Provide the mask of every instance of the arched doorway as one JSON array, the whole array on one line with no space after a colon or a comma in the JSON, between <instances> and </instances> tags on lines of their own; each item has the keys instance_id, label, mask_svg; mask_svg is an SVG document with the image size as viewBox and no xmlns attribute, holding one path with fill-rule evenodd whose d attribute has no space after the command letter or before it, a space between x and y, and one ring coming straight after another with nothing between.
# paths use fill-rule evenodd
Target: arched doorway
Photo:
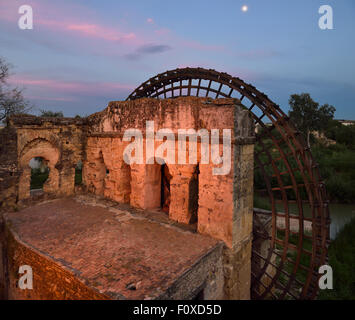
<instances>
[{"instance_id":1,"label":"arched doorway","mask_svg":"<svg viewBox=\"0 0 355 320\"><path fill-rule=\"evenodd\" d=\"M22 172L21 172L19 184L19 201L30 197L30 190L36 188L42 189L44 193L55 193L59 191L59 173L56 167L60 157L59 149L47 140L42 138L38 138L27 143L20 153L19 160L19 166Z\"/></svg>"},{"instance_id":2,"label":"arched doorway","mask_svg":"<svg viewBox=\"0 0 355 320\"><path fill-rule=\"evenodd\" d=\"M30 160L29 165L31 169L30 191L31 196L33 196L38 195L43 193L43 187L49 176L50 170L47 164L47 161L42 157L35 157Z\"/></svg>"}]
</instances>

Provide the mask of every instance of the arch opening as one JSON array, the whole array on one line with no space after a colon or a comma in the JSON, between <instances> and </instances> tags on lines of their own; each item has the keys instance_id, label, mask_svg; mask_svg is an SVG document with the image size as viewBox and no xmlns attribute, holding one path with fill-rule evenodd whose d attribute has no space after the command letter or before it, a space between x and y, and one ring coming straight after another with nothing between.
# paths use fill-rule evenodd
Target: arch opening
<instances>
[{"instance_id":1,"label":"arch opening","mask_svg":"<svg viewBox=\"0 0 355 320\"><path fill-rule=\"evenodd\" d=\"M30 184L30 189L31 195L41 193L43 193L44 183L48 180L49 176L50 170L48 166L48 161L46 160L42 157L35 157L30 160L29 165L31 169Z\"/></svg>"},{"instance_id":2,"label":"arch opening","mask_svg":"<svg viewBox=\"0 0 355 320\"><path fill-rule=\"evenodd\" d=\"M199 175L200 173L199 168L199 164L197 164L195 169L192 175L192 177L189 183L189 206L188 211L190 212L191 216L189 223L193 224L198 222L198 209L199 189Z\"/></svg>"},{"instance_id":3,"label":"arch opening","mask_svg":"<svg viewBox=\"0 0 355 320\"><path fill-rule=\"evenodd\" d=\"M81 160L79 160L75 167L75 186L79 186L82 185L82 174L83 164Z\"/></svg>"}]
</instances>

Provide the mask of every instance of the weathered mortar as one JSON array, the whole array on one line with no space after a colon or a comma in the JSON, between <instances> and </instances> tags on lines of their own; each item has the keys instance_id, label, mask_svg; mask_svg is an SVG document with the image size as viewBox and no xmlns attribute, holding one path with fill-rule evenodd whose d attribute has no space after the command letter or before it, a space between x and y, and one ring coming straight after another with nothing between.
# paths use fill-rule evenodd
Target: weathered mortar
<instances>
[{"instance_id":1,"label":"weathered mortar","mask_svg":"<svg viewBox=\"0 0 355 320\"><path fill-rule=\"evenodd\" d=\"M6 127L0 130L0 208L15 208L18 197L17 191L19 179L19 174L17 158L17 136L16 129L12 127Z\"/></svg>"},{"instance_id":2,"label":"weathered mortar","mask_svg":"<svg viewBox=\"0 0 355 320\"><path fill-rule=\"evenodd\" d=\"M91 122L84 178L92 187L96 194L102 194L120 202L128 202L129 196L131 205L145 209L153 208L160 201L152 202L147 201L160 187L158 183L145 179L146 165L131 165L131 193L117 193L109 191L105 192L103 185L112 185L111 190L116 190L114 184L125 179L118 172L126 172L123 165L115 169L112 164L123 163L122 157L123 149L128 143L122 143L122 137L125 130L131 128L141 129L145 140L145 122L152 119L155 123L155 131L164 128L169 128L175 133L180 129L186 128L201 129L232 129L232 171L228 175L216 176L212 175L212 165L199 165L198 232L226 241L226 246L223 254L225 274L225 297L236 299L249 299L252 230L254 147L254 126L250 112L235 99L219 99L215 100L191 97L166 100L142 99L124 102L111 102L106 110L89 118ZM188 224L191 218L186 200L191 192L189 188L195 167L188 165L180 166L174 165L167 165L173 177L171 184L172 196L169 215L171 219ZM94 170L102 165L109 170L109 175L94 176ZM118 189L123 190L122 186Z\"/></svg>"},{"instance_id":3,"label":"weathered mortar","mask_svg":"<svg viewBox=\"0 0 355 320\"><path fill-rule=\"evenodd\" d=\"M86 139L86 120L79 118L45 118L26 115L21 116L13 116L8 119L8 124L6 128L0 131L0 146L1 150L0 159L0 177L1 181L0 194L0 205L5 208L14 207L18 204L29 200L30 196L30 178L31 170L29 166L29 161L35 157L43 157L48 163L50 170L50 175L44 186L44 190L48 196L70 195L74 193L74 179L75 167L79 160L83 160L84 156L84 147Z\"/></svg>"},{"instance_id":4,"label":"weathered mortar","mask_svg":"<svg viewBox=\"0 0 355 320\"><path fill-rule=\"evenodd\" d=\"M44 187L45 192L55 197L74 194L74 168L79 160L83 160L83 186L88 192L142 209L155 209L160 206L161 180L160 164L138 164L128 165L123 160L123 151L129 142L123 142L122 138L126 129L134 128L142 130L144 140L143 144L145 153L145 129L147 120L155 121L155 131L164 128L170 129L176 134L178 129L220 129L232 129L232 170L226 175L217 176L212 174L213 164L200 164L198 168L195 164L166 164L172 177L170 182L171 194L169 214L170 219L183 223L195 222L197 209L197 231L223 241L226 244L218 262L224 267L224 297L232 299L249 299L252 231L254 145L254 129L251 114L235 99L216 99L188 97L183 98L161 100L144 98L132 101L118 101L110 102L107 108L84 119L24 117L14 117L10 119L8 128L0 134L1 139L12 142L4 147L10 152L4 152L4 167L0 167L0 179L6 177L0 191L0 201L7 206L15 205L19 200L23 203L29 196L30 171L28 163L31 158L41 156L49 162L50 176ZM189 154L189 142L186 143L186 153ZM195 181L197 169L199 173L197 182ZM156 149L162 142L153 145ZM198 204L194 202L198 193ZM200 151L200 141L196 144ZM182 297L181 293L173 297ZM204 270L203 263L200 270ZM201 158L198 153L197 160Z\"/></svg>"},{"instance_id":5,"label":"weathered mortar","mask_svg":"<svg viewBox=\"0 0 355 320\"><path fill-rule=\"evenodd\" d=\"M10 225L5 225L3 236L6 247L6 253L9 258L5 267L8 272L5 277L5 297L10 300L62 300L66 299L71 300L101 300L108 299L108 297L91 288L78 279L78 278L72 270L67 270L52 259L43 255L35 249L23 243L11 229ZM18 288L18 283L20 275L18 272L21 265L30 265L33 271L33 279L34 287L30 290L26 289L22 290Z\"/></svg>"},{"instance_id":6,"label":"weathered mortar","mask_svg":"<svg viewBox=\"0 0 355 320\"><path fill-rule=\"evenodd\" d=\"M219 299L223 297L223 271L221 254L223 243L197 234L185 227L172 226L162 213L156 213L155 218L146 217L143 212L123 206L86 196L76 200L66 198L50 201L16 212L5 214L6 226L5 244L8 251L9 262L5 265L9 271L7 279L7 291L10 299L175 299L193 299L202 289L206 299ZM21 290L17 285L20 276L18 267L25 264L33 268L33 290ZM127 289L128 285L136 285L136 290ZM95 201L93 205L87 205L91 200ZM68 208L72 208L75 213L71 212ZM126 235L120 240L121 234Z\"/></svg>"}]
</instances>

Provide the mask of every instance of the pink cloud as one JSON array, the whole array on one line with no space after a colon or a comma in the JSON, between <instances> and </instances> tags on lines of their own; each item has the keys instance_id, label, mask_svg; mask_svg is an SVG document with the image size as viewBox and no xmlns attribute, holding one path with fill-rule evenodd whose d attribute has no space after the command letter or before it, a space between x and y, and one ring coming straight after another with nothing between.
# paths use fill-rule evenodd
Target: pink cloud
<instances>
[{"instance_id":1,"label":"pink cloud","mask_svg":"<svg viewBox=\"0 0 355 320\"><path fill-rule=\"evenodd\" d=\"M94 18L90 19L93 15L87 7L76 4L72 4L59 7L52 3L48 4L47 2L33 0L30 4L33 8L33 12L34 16L33 21L34 25L34 29L45 31L50 30L56 33L63 33L75 35L79 35L114 42L126 42L128 41L135 45L140 45L145 41L137 39L138 37L133 31L124 31L120 30L120 27L107 27L100 23L94 22ZM15 0L12 2L0 3L0 19L9 22L16 28L18 19L19 19L18 8L22 3ZM80 16L73 14L72 16L69 12L80 12Z\"/></svg>"},{"instance_id":2,"label":"pink cloud","mask_svg":"<svg viewBox=\"0 0 355 320\"><path fill-rule=\"evenodd\" d=\"M108 41L114 41L114 42L118 41L133 40L137 38L135 34L131 32L126 34L123 34L112 29L106 28L99 25L93 24L70 24L63 27L65 28L65 29L78 32L87 36L97 38L101 38Z\"/></svg>"},{"instance_id":3,"label":"pink cloud","mask_svg":"<svg viewBox=\"0 0 355 320\"><path fill-rule=\"evenodd\" d=\"M52 101L56 101L71 102L76 101L78 100L74 98L64 97L52 97L38 96L26 95L26 99L35 100Z\"/></svg>"},{"instance_id":4,"label":"pink cloud","mask_svg":"<svg viewBox=\"0 0 355 320\"><path fill-rule=\"evenodd\" d=\"M64 81L49 79L37 79L32 77L28 75L17 75L9 78L9 83L15 85L20 86L24 86L29 89L39 89L53 92L69 94L71 95L80 94L91 95L89 96L100 94L111 94L116 91L129 91L134 90L135 86L113 82L96 82L74 81Z\"/></svg>"},{"instance_id":5,"label":"pink cloud","mask_svg":"<svg viewBox=\"0 0 355 320\"><path fill-rule=\"evenodd\" d=\"M140 48L148 45L152 43L163 46L171 46L173 50L189 50L205 52L218 52L227 53L227 49L223 46L186 39L185 35L180 35L170 29L163 27L157 25L153 18L148 17L146 22L154 26L153 30L146 28L140 30L135 26L131 29L123 24L115 22L115 26L109 25L103 21L99 21L96 13L87 6L76 3L68 3L61 5L51 2L36 0L31 0L34 14L34 28L38 36L31 37L31 40L55 49L60 50L75 52L79 49L82 52L111 57L124 57L131 56ZM13 2L0 3L0 18L7 17L11 17L13 28L17 28L18 12L18 5L22 5L21 1L13 0Z\"/></svg>"}]
</instances>

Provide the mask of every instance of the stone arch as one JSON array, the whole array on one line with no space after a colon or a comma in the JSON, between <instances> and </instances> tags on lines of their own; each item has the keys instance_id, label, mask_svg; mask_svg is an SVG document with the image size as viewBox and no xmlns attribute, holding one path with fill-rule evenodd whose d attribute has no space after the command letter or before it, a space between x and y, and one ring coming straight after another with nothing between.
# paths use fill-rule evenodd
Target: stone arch
<instances>
[{"instance_id":1,"label":"stone arch","mask_svg":"<svg viewBox=\"0 0 355 320\"><path fill-rule=\"evenodd\" d=\"M42 138L37 138L27 143L20 153L19 158L19 166L21 171L19 187L19 201L30 197L30 185L31 169L29 163L32 158L39 157L43 158L46 162L49 169L49 176L43 187L43 191L46 193L54 193L58 191L59 187L59 174L58 170L56 166L60 158L60 150L47 140Z\"/></svg>"}]
</instances>

